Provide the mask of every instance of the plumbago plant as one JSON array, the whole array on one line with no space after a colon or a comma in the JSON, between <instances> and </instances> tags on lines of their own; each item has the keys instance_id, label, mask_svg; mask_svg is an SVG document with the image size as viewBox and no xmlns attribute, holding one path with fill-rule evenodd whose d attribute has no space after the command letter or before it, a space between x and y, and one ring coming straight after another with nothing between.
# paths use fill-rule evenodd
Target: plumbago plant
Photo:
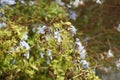
<instances>
[{"instance_id":1,"label":"plumbago plant","mask_svg":"<svg viewBox=\"0 0 120 80\"><path fill-rule=\"evenodd\" d=\"M82 45L79 39L74 36L76 32L75 28L69 21L68 15L64 7L59 6L57 3L53 2L54 1L49 2L46 0L37 0L33 1L25 0L27 1L21 0L16 2L13 0L1 0L0 5L0 18L0 70L0 79L3 80L34 80L99 80L99 79L95 74L93 70L89 67L89 63L86 61L85 54L86 56L86 51Z\"/></svg>"}]
</instances>

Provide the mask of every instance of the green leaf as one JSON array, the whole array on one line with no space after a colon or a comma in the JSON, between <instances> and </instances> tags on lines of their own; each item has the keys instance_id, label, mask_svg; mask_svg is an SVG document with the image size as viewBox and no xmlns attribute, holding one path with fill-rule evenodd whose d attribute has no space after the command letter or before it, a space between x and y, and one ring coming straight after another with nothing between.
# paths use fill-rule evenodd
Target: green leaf
<instances>
[{"instance_id":1,"label":"green leaf","mask_svg":"<svg viewBox=\"0 0 120 80\"><path fill-rule=\"evenodd\" d=\"M31 64L30 66L35 70L38 71L38 69L35 64Z\"/></svg>"}]
</instances>

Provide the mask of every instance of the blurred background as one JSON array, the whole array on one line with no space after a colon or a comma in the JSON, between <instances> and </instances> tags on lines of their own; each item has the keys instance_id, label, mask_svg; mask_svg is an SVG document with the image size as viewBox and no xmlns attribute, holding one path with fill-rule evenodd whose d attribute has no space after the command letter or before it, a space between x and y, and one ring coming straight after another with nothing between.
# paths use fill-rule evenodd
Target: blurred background
<instances>
[{"instance_id":1,"label":"blurred background","mask_svg":"<svg viewBox=\"0 0 120 80\"><path fill-rule=\"evenodd\" d=\"M69 15L73 24L75 25L78 31L77 32L77 37L79 37L82 41L83 42L86 49L87 49L88 55L91 59L91 65L96 65L96 69L97 75L99 75L100 76L102 80L119 80L120 78L119 70L120 60L119 61L120 55L120 0L76 0L72 3L71 1L71 4L74 6L66 5L66 4L70 4L70 2L69 0L64 0L62 1L66 3L65 6L67 6L70 14ZM61 0L57 0L55 1L59 1ZM77 5L77 1L79 2ZM76 3L74 2L76 1Z\"/></svg>"}]
</instances>

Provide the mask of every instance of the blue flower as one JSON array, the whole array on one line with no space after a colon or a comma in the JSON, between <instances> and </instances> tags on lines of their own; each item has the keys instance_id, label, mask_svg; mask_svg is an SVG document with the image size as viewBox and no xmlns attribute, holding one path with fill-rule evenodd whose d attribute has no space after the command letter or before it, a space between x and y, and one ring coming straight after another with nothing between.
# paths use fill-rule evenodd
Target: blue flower
<instances>
[{"instance_id":1,"label":"blue flower","mask_svg":"<svg viewBox=\"0 0 120 80\"><path fill-rule=\"evenodd\" d=\"M35 2L33 1L29 1L29 6L31 6L35 4Z\"/></svg>"},{"instance_id":2,"label":"blue flower","mask_svg":"<svg viewBox=\"0 0 120 80\"><path fill-rule=\"evenodd\" d=\"M114 57L114 56L111 49L109 49L107 54L107 58L109 58Z\"/></svg>"},{"instance_id":3,"label":"blue flower","mask_svg":"<svg viewBox=\"0 0 120 80\"><path fill-rule=\"evenodd\" d=\"M32 28L32 31L35 32L36 30L36 28Z\"/></svg>"},{"instance_id":4,"label":"blue flower","mask_svg":"<svg viewBox=\"0 0 120 80\"><path fill-rule=\"evenodd\" d=\"M79 5L80 0L74 0L76 1L72 2L73 6L78 7Z\"/></svg>"},{"instance_id":5,"label":"blue flower","mask_svg":"<svg viewBox=\"0 0 120 80\"><path fill-rule=\"evenodd\" d=\"M85 39L84 40L86 44L88 43L89 39L89 37L85 37Z\"/></svg>"},{"instance_id":6,"label":"blue flower","mask_svg":"<svg viewBox=\"0 0 120 80\"><path fill-rule=\"evenodd\" d=\"M49 35L46 35L45 38L47 42L49 39Z\"/></svg>"},{"instance_id":7,"label":"blue flower","mask_svg":"<svg viewBox=\"0 0 120 80\"><path fill-rule=\"evenodd\" d=\"M74 12L76 11L70 11L69 14L70 19L75 20L76 20L77 16L78 15Z\"/></svg>"},{"instance_id":8,"label":"blue flower","mask_svg":"<svg viewBox=\"0 0 120 80\"><path fill-rule=\"evenodd\" d=\"M80 53L80 57L81 59L85 59L86 54L86 50L84 48Z\"/></svg>"},{"instance_id":9,"label":"blue flower","mask_svg":"<svg viewBox=\"0 0 120 80\"><path fill-rule=\"evenodd\" d=\"M27 40L28 38L28 33L27 31L24 35L22 40Z\"/></svg>"},{"instance_id":10,"label":"blue flower","mask_svg":"<svg viewBox=\"0 0 120 80\"><path fill-rule=\"evenodd\" d=\"M52 55L51 50L48 50L47 52L48 56L51 56Z\"/></svg>"},{"instance_id":11,"label":"blue flower","mask_svg":"<svg viewBox=\"0 0 120 80\"><path fill-rule=\"evenodd\" d=\"M84 49L84 48L81 43L79 39L80 38L76 38L76 42L75 42L78 50L81 51Z\"/></svg>"},{"instance_id":12,"label":"blue flower","mask_svg":"<svg viewBox=\"0 0 120 80\"><path fill-rule=\"evenodd\" d=\"M6 23L4 22L0 22L0 28L6 27Z\"/></svg>"},{"instance_id":13,"label":"blue flower","mask_svg":"<svg viewBox=\"0 0 120 80\"><path fill-rule=\"evenodd\" d=\"M89 68L89 63L85 60L81 60L82 68Z\"/></svg>"},{"instance_id":14,"label":"blue flower","mask_svg":"<svg viewBox=\"0 0 120 80\"><path fill-rule=\"evenodd\" d=\"M3 7L7 5L7 3L3 0L1 0L0 3L0 7Z\"/></svg>"},{"instance_id":15,"label":"blue flower","mask_svg":"<svg viewBox=\"0 0 120 80\"><path fill-rule=\"evenodd\" d=\"M58 40L58 42L61 42L61 39L59 31L57 30L58 31L54 32L54 38Z\"/></svg>"},{"instance_id":16,"label":"blue flower","mask_svg":"<svg viewBox=\"0 0 120 80\"><path fill-rule=\"evenodd\" d=\"M45 34L45 29L48 27L44 25L45 26L40 26L36 29L38 30L37 33L40 34L38 33Z\"/></svg>"},{"instance_id":17,"label":"blue flower","mask_svg":"<svg viewBox=\"0 0 120 80\"><path fill-rule=\"evenodd\" d=\"M75 35L77 30L76 29L72 24L69 29L71 33L72 37L73 36Z\"/></svg>"},{"instance_id":18,"label":"blue flower","mask_svg":"<svg viewBox=\"0 0 120 80\"><path fill-rule=\"evenodd\" d=\"M17 3L13 0L8 0L7 3L9 5L13 5Z\"/></svg>"},{"instance_id":19,"label":"blue flower","mask_svg":"<svg viewBox=\"0 0 120 80\"><path fill-rule=\"evenodd\" d=\"M79 39L79 38L76 38L76 43L75 41L77 49L80 53L80 57L81 59L85 59L86 54L86 50L84 49L84 45L83 47Z\"/></svg>"},{"instance_id":20,"label":"blue flower","mask_svg":"<svg viewBox=\"0 0 120 80\"><path fill-rule=\"evenodd\" d=\"M120 59L116 61L116 66L119 71L120 69Z\"/></svg>"},{"instance_id":21,"label":"blue flower","mask_svg":"<svg viewBox=\"0 0 120 80\"><path fill-rule=\"evenodd\" d=\"M48 50L47 53L50 59L51 61L52 59L52 54L51 50Z\"/></svg>"},{"instance_id":22,"label":"blue flower","mask_svg":"<svg viewBox=\"0 0 120 80\"><path fill-rule=\"evenodd\" d=\"M51 61L53 59L52 55L49 57Z\"/></svg>"},{"instance_id":23,"label":"blue flower","mask_svg":"<svg viewBox=\"0 0 120 80\"><path fill-rule=\"evenodd\" d=\"M25 41L23 40L21 41L20 42L20 46L26 49L27 50L31 49L30 48L29 44Z\"/></svg>"},{"instance_id":24,"label":"blue flower","mask_svg":"<svg viewBox=\"0 0 120 80\"><path fill-rule=\"evenodd\" d=\"M26 4L25 3L25 1L23 0L19 0L22 5Z\"/></svg>"},{"instance_id":25,"label":"blue flower","mask_svg":"<svg viewBox=\"0 0 120 80\"><path fill-rule=\"evenodd\" d=\"M97 5L98 4L102 4L101 0L96 0Z\"/></svg>"},{"instance_id":26,"label":"blue flower","mask_svg":"<svg viewBox=\"0 0 120 80\"><path fill-rule=\"evenodd\" d=\"M41 52L40 55L41 58L44 58L44 53Z\"/></svg>"},{"instance_id":27,"label":"blue flower","mask_svg":"<svg viewBox=\"0 0 120 80\"><path fill-rule=\"evenodd\" d=\"M2 7L6 6L7 5L13 5L17 3L13 0L1 0L0 3Z\"/></svg>"}]
</instances>

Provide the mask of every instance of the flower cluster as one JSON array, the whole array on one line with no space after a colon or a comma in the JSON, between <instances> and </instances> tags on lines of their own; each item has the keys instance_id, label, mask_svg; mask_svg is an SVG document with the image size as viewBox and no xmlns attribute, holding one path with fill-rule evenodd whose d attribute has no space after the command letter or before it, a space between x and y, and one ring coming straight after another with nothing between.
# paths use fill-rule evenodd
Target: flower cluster
<instances>
[{"instance_id":1,"label":"flower cluster","mask_svg":"<svg viewBox=\"0 0 120 80\"><path fill-rule=\"evenodd\" d=\"M21 47L26 49L27 50L31 49L30 48L29 44L24 40L22 40L21 39L20 44Z\"/></svg>"},{"instance_id":2,"label":"flower cluster","mask_svg":"<svg viewBox=\"0 0 120 80\"><path fill-rule=\"evenodd\" d=\"M84 45L83 47L79 39L80 38L76 38L76 42L75 42L77 49L77 50L79 53L81 59L81 63L84 69L85 68L89 68L89 64L88 63L85 59L86 54L86 50L84 49ZM50 30L48 26L45 25L41 25L43 26L39 26L38 28L33 28L33 32L36 32L37 34L41 34L45 36L46 41L50 40L49 39L49 35L51 34L47 34L46 30L47 31ZM57 40L58 43L62 42L61 41L61 37L60 33L64 30L58 30L56 27L53 35L52 33L53 38ZM51 50L49 49L48 48L47 52L46 52L48 57L46 61L47 64L50 64L50 61L53 59ZM67 29L69 30L71 35L74 36L75 35L77 30L76 29L73 25L69 25L71 26ZM40 51L40 53L39 53L41 58L44 58L45 57L45 53Z\"/></svg>"},{"instance_id":3,"label":"flower cluster","mask_svg":"<svg viewBox=\"0 0 120 80\"><path fill-rule=\"evenodd\" d=\"M22 40L20 42L20 47L25 48L26 51L27 49L27 51L24 55L28 60L30 56L30 54L29 49L30 51L30 46L25 40L29 39L28 38L28 32L26 32L23 36Z\"/></svg>"},{"instance_id":4,"label":"flower cluster","mask_svg":"<svg viewBox=\"0 0 120 80\"><path fill-rule=\"evenodd\" d=\"M73 6L78 7L80 1L78 0L73 1L75 2L71 1L70 0L70 4L67 4L68 9L69 8L68 12L69 14L69 18L73 20L76 20L77 16L76 12L72 10L69 9ZM64 6L65 6L65 3L63 1L59 0L55 0L59 5Z\"/></svg>"},{"instance_id":5,"label":"flower cluster","mask_svg":"<svg viewBox=\"0 0 120 80\"><path fill-rule=\"evenodd\" d=\"M0 7L3 7L7 5L12 5L16 4L15 0L0 0Z\"/></svg>"},{"instance_id":6,"label":"flower cluster","mask_svg":"<svg viewBox=\"0 0 120 80\"><path fill-rule=\"evenodd\" d=\"M33 6L35 3L35 1L30 0L28 3L29 6ZM19 2L23 5L27 4L26 1L27 0L19 0Z\"/></svg>"},{"instance_id":7,"label":"flower cluster","mask_svg":"<svg viewBox=\"0 0 120 80\"><path fill-rule=\"evenodd\" d=\"M76 42L75 42L77 49L76 51L78 51L80 56L81 62L83 68L89 68L89 64L85 59L86 54L86 50L84 49L84 45L83 47L79 39L80 38L76 38Z\"/></svg>"},{"instance_id":8,"label":"flower cluster","mask_svg":"<svg viewBox=\"0 0 120 80\"><path fill-rule=\"evenodd\" d=\"M46 54L40 51L39 55L40 53L40 58L45 58L46 55L47 57L46 56L47 61L46 59L46 64L50 64L50 61L53 59L51 50L49 48L46 52Z\"/></svg>"},{"instance_id":9,"label":"flower cluster","mask_svg":"<svg viewBox=\"0 0 120 80\"><path fill-rule=\"evenodd\" d=\"M0 13L0 28L6 27L5 19L4 12L2 10Z\"/></svg>"},{"instance_id":10,"label":"flower cluster","mask_svg":"<svg viewBox=\"0 0 120 80\"><path fill-rule=\"evenodd\" d=\"M51 50L48 49L47 51L48 59L47 57L47 62L45 63L50 64L50 60L52 60L53 59Z\"/></svg>"},{"instance_id":11,"label":"flower cluster","mask_svg":"<svg viewBox=\"0 0 120 80\"><path fill-rule=\"evenodd\" d=\"M59 44L61 41L60 31L61 33L62 31L63 30L59 31L58 30L57 28L56 31L55 30L53 34L52 34L50 28L48 26L44 25L41 25L43 26L39 26L38 28L33 28L32 31L37 33L38 34L43 34L45 37L46 41L48 41L50 37L50 33L51 34L53 35L54 39L56 39L58 42ZM77 32L74 32L77 30L73 27L72 27L68 30L70 30L72 35L73 35Z\"/></svg>"}]
</instances>

